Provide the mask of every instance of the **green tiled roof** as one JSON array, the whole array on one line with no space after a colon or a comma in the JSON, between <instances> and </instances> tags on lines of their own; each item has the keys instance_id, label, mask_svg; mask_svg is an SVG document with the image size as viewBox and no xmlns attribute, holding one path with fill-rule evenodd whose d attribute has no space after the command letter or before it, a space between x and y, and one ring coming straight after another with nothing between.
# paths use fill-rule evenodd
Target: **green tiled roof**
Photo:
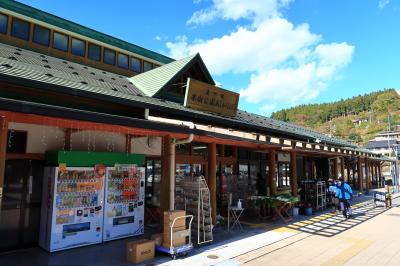
<instances>
[{"instance_id":1,"label":"green tiled roof","mask_svg":"<svg viewBox=\"0 0 400 266\"><path fill-rule=\"evenodd\" d=\"M121 93L129 95L142 95L141 91L136 88L128 79L127 77L79 64L27 50L0 43L0 63L1 73L28 78L32 80L40 81L57 85L93 91L104 94L111 93Z\"/></svg>"},{"instance_id":2,"label":"green tiled roof","mask_svg":"<svg viewBox=\"0 0 400 266\"><path fill-rule=\"evenodd\" d=\"M129 79L133 84L147 96L152 97L162 92L165 87L177 77L196 62L198 62L204 69L205 74L208 79L210 83L214 83L211 76L205 66L199 54L195 54L179 60L170 63L135 76Z\"/></svg>"},{"instance_id":3,"label":"green tiled roof","mask_svg":"<svg viewBox=\"0 0 400 266\"><path fill-rule=\"evenodd\" d=\"M177 119L198 119L211 125L223 125L227 127L235 127L245 131L252 131L267 134L273 133L297 139L313 142L320 139L320 142L341 147L356 147L348 142L330 137L299 126L287 123L239 110L235 118L223 117L215 114L187 108L178 103L151 97L145 95L126 77L45 55L0 43L0 77L7 77L7 82L13 82L17 79L23 79L24 86L29 86L31 82L39 82L42 89L47 89L47 85L54 85L74 90L78 96L87 93L84 97L93 97L111 102L115 102L157 110ZM182 64L189 61L194 56L180 60ZM159 68L169 68L168 65ZM154 82L150 78L148 82ZM169 79L165 77L163 81Z\"/></svg>"},{"instance_id":4,"label":"green tiled roof","mask_svg":"<svg viewBox=\"0 0 400 266\"><path fill-rule=\"evenodd\" d=\"M174 61L174 59L130 43L100 32L70 21L48 13L43 11L18 2L11 0L0 0L0 7L20 14L64 29L87 37L119 48L142 56L156 61L165 64L169 63Z\"/></svg>"},{"instance_id":5,"label":"green tiled roof","mask_svg":"<svg viewBox=\"0 0 400 266\"><path fill-rule=\"evenodd\" d=\"M152 97L158 92L172 79L188 64L197 56L196 54L173 62L151 70L140 74L130 78L130 81L147 96Z\"/></svg>"}]
</instances>

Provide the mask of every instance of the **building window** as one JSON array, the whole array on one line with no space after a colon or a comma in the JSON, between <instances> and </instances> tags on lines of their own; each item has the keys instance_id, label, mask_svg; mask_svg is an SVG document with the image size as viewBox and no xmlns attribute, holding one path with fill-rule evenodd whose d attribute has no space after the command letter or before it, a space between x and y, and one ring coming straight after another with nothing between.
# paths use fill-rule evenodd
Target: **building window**
<instances>
[{"instance_id":1,"label":"building window","mask_svg":"<svg viewBox=\"0 0 400 266\"><path fill-rule=\"evenodd\" d=\"M137 73L140 73L141 71L141 60L136 58L133 58L132 56L131 61L131 70Z\"/></svg>"},{"instance_id":2,"label":"building window","mask_svg":"<svg viewBox=\"0 0 400 266\"><path fill-rule=\"evenodd\" d=\"M33 42L41 45L48 46L49 46L50 40L50 30L46 28L42 27L38 25L34 25L33 38Z\"/></svg>"},{"instance_id":3,"label":"building window","mask_svg":"<svg viewBox=\"0 0 400 266\"><path fill-rule=\"evenodd\" d=\"M72 38L71 43L71 53L78 56L84 57L86 52L86 42L75 38Z\"/></svg>"},{"instance_id":4,"label":"building window","mask_svg":"<svg viewBox=\"0 0 400 266\"><path fill-rule=\"evenodd\" d=\"M53 48L63 51L68 51L68 36L57 32L54 32L53 37Z\"/></svg>"},{"instance_id":5,"label":"building window","mask_svg":"<svg viewBox=\"0 0 400 266\"><path fill-rule=\"evenodd\" d=\"M143 69L143 73L144 72L148 71L152 69L152 63L151 63L144 61Z\"/></svg>"},{"instance_id":6,"label":"building window","mask_svg":"<svg viewBox=\"0 0 400 266\"><path fill-rule=\"evenodd\" d=\"M128 56L124 54L118 53L118 66L122 68L128 69L129 65L127 64L129 64L128 60Z\"/></svg>"},{"instance_id":7,"label":"building window","mask_svg":"<svg viewBox=\"0 0 400 266\"><path fill-rule=\"evenodd\" d=\"M282 187L286 187L290 186L290 178L289 163L278 163L278 176L277 185L280 189Z\"/></svg>"},{"instance_id":8,"label":"building window","mask_svg":"<svg viewBox=\"0 0 400 266\"><path fill-rule=\"evenodd\" d=\"M13 18L12 21L12 26L11 35L17 38L23 39L28 41L29 39L30 26L29 22L24 21L16 18Z\"/></svg>"},{"instance_id":9,"label":"building window","mask_svg":"<svg viewBox=\"0 0 400 266\"><path fill-rule=\"evenodd\" d=\"M115 51L105 48L104 49L103 58L103 62L110 65L115 65Z\"/></svg>"},{"instance_id":10,"label":"building window","mask_svg":"<svg viewBox=\"0 0 400 266\"><path fill-rule=\"evenodd\" d=\"M100 61L101 57L101 47L97 45L89 43L88 50L88 55L89 59L97 61Z\"/></svg>"},{"instance_id":11,"label":"building window","mask_svg":"<svg viewBox=\"0 0 400 266\"><path fill-rule=\"evenodd\" d=\"M8 16L1 14L0 15L0 33L6 34L7 33L8 21Z\"/></svg>"},{"instance_id":12,"label":"building window","mask_svg":"<svg viewBox=\"0 0 400 266\"><path fill-rule=\"evenodd\" d=\"M27 139L27 132L25 131L18 131L10 130L8 134L8 138L7 153L26 153Z\"/></svg>"}]
</instances>

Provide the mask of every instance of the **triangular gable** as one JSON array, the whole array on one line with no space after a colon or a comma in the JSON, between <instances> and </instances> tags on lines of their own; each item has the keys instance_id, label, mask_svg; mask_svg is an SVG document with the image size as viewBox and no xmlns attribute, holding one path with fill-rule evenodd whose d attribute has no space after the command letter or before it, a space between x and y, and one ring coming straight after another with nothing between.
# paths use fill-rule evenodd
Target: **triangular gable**
<instances>
[{"instance_id":1,"label":"triangular gable","mask_svg":"<svg viewBox=\"0 0 400 266\"><path fill-rule=\"evenodd\" d=\"M174 84L175 80L179 79L184 73L197 63L200 68L202 73L206 79L205 82L215 85L215 83L212 78L199 54L197 54L184 58L156 68L146 72L142 73L128 79L133 83L133 85L141 91L147 96L152 97L156 97L162 95L165 89L170 85Z\"/></svg>"}]
</instances>

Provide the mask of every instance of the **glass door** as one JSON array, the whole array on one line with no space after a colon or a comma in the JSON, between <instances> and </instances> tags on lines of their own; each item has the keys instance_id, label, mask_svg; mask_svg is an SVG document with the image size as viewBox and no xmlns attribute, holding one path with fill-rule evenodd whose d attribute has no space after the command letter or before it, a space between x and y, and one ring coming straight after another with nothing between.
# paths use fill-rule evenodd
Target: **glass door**
<instances>
[{"instance_id":1,"label":"glass door","mask_svg":"<svg viewBox=\"0 0 400 266\"><path fill-rule=\"evenodd\" d=\"M0 239L7 239L7 241L0 241L0 252L33 246L37 246L39 236L42 189L42 182L44 165L42 161L28 160L6 160L6 167L3 194L2 209L0 219Z\"/></svg>"}]
</instances>

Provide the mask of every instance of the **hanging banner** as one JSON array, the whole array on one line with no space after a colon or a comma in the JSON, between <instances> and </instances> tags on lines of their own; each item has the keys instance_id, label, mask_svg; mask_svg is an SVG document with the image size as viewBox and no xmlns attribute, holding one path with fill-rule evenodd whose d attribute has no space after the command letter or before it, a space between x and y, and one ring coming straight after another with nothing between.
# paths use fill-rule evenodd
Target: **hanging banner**
<instances>
[{"instance_id":1,"label":"hanging banner","mask_svg":"<svg viewBox=\"0 0 400 266\"><path fill-rule=\"evenodd\" d=\"M192 78L188 78L185 97L184 106L194 109L202 111L207 111L213 113L219 114L225 116L232 117L236 116L239 98L239 94L234 92L219 88L213 85L198 81Z\"/></svg>"}]
</instances>

